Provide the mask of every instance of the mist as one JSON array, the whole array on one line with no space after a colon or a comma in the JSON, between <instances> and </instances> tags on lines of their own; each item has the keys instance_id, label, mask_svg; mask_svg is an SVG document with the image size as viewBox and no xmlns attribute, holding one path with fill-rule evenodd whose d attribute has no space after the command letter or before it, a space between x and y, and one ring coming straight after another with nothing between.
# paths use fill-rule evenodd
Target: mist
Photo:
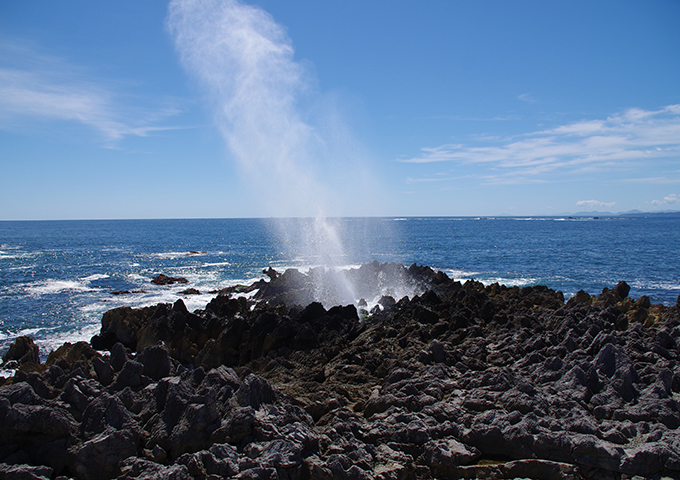
<instances>
[{"instance_id":1,"label":"mist","mask_svg":"<svg viewBox=\"0 0 680 480\"><path fill-rule=\"evenodd\" d=\"M289 258L303 257L317 264L333 268L345 263L345 249L336 225L326 219L328 215L343 216L362 207L361 215L374 215L380 203L379 187L368 167L369 160L359 142L355 140L331 99L332 95L322 95L307 63L296 61L292 42L285 30L270 14L260 8L232 0L175 0L170 3L167 24L183 67L199 88L214 115L215 123L224 138L230 156L238 165L242 182L249 186L263 216L276 218L307 217L315 220L306 224L305 232L291 231L289 222L274 222L279 226L276 233L288 247Z\"/></svg>"}]
</instances>

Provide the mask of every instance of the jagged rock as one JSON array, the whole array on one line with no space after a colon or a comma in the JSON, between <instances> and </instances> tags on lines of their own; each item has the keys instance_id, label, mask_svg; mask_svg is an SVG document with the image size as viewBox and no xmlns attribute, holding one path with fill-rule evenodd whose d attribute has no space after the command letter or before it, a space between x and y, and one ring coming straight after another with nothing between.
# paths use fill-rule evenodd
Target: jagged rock
<instances>
[{"instance_id":1,"label":"jagged rock","mask_svg":"<svg viewBox=\"0 0 680 480\"><path fill-rule=\"evenodd\" d=\"M104 432L111 429L118 430L123 430L127 429L134 430L138 428L134 418L119 398L104 392L90 403L86 407L82 416L82 421L80 426L81 434L87 438Z\"/></svg>"},{"instance_id":2,"label":"jagged rock","mask_svg":"<svg viewBox=\"0 0 680 480\"><path fill-rule=\"evenodd\" d=\"M114 391L120 391L127 387L137 388L141 388L145 386L149 383L149 378L144 375L144 365L134 360L130 360L125 363L110 387Z\"/></svg>"},{"instance_id":3,"label":"jagged rock","mask_svg":"<svg viewBox=\"0 0 680 480\"><path fill-rule=\"evenodd\" d=\"M102 394L103 389L100 383L92 379L84 379L76 377L68 380L65 385L61 397L62 400L70 405L74 411L81 415L93 400Z\"/></svg>"},{"instance_id":4,"label":"jagged rock","mask_svg":"<svg viewBox=\"0 0 680 480\"><path fill-rule=\"evenodd\" d=\"M61 361L66 362L66 364L71 365L79 361L82 361L86 363L91 361L100 355L86 342L82 341L74 344L66 343L61 346L56 350L50 353L46 361L46 365L49 366L59 363Z\"/></svg>"},{"instance_id":5,"label":"jagged rock","mask_svg":"<svg viewBox=\"0 0 680 480\"><path fill-rule=\"evenodd\" d=\"M121 464L123 460L136 455L140 436L135 431L126 429L120 430L108 429L78 446L72 449L73 459L72 469L78 478L86 480L117 477L121 472Z\"/></svg>"},{"instance_id":6,"label":"jagged rock","mask_svg":"<svg viewBox=\"0 0 680 480\"><path fill-rule=\"evenodd\" d=\"M47 464L52 474L84 478L235 478L413 480L432 476L455 478L616 478L623 476L672 477L680 474L680 406L676 398L680 388L680 316L676 307L652 306L648 299L631 300L623 282L594 299L582 291L565 304L563 294L541 286L513 287L469 281L462 285L426 267L373 263L345 273L343 279L372 293L372 301L383 297L382 305L359 317L355 305L289 304L290 299L304 299L317 279L339 280L324 269L292 271L242 287L224 290L203 310L190 313L182 301L137 309L114 309L103 316L101 333L92 340L93 348L110 350L110 357L82 344L65 345L46 368L23 367L0 391L0 464ZM630 320L642 309L653 321L646 327ZM495 465L473 465L481 456L508 460ZM257 293L254 301L229 296L246 290ZM406 285L414 292L409 300L398 289ZM386 288L391 275L399 288Z\"/></svg>"},{"instance_id":7,"label":"jagged rock","mask_svg":"<svg viewBox=\"0 0 680 480\"><path fill-rule=\"evenodd\" d=\"M98 357L95 357L92 362L92 365L99 381L102 385L107 386L113 381L115 372L113 368L110 363L105 361Z\"/></svg>"},{"instance_id":8,"label":"jagged rock","mask_svg":"<svg viewBox=\"0 0 680 480\"><path fill-rule=\"evenodd\" d=\"M167 276L163 274L159 274L158 276L152 278L151 283L158 285L171 285L176 283L185 284L190 282L186 278L180 277L175 277Z\"/></svg>"},{"instance_id":9,"label":"jagged rock","mask_svg":"<svg viewBox=\"0 0 680 480\"><path fill-rule=\"evenodd\" d=\"M189 472L185 465L175 464L167 466L141 458L129 457L120 463L121 474L118 480L193 480L194 478Z\"/></svg>"},{"instance_id":10,"label":"jagged rock","mask_svg":"<svg viewBox=\"0 0 680 480\"><path fill-rule=\"evenodd\" d=\"M194 288L190 288L178 292L179 294L184 295L201 295L201 292L198 290Z\"/></svg>"},{"instance_id":11,"label":"jagged rock","mask_svg":"<svg viewBox=\"0 0 680 480\"><path fill-rule=\"evenodd\" d=\"M181 456L177 459L177 463L186 466L190 475L201 478L213 475L223 478L227 478L236 475L239 471L239 458L237 450L229 444L213 444L209 449L191 454L188 453Z\"/></svg>"},{"instance_id":12,"label":"jagged rock","mask_svg":"<svg viewBox=\"0 0 680 480\"><path fill-rule=\"evenodd\" d=\"M123 367L126 361L128 360L126 347L120 342L116 342L111 348L111 354L110 359L111 365L115 372L119 372Z\"/></svg>"},{"instance_id":13,"label":"jagged rock","mask_svg":"<svg viewBox=\"0 0 680 480\"><path fill-rule=\"evenodd\" d=\"M23 455L16 456L18 452L14 454L16 458L24 458L23 464L29 462L36 465L47 465L59 471L63 468L66 462L68 448L76 440L75 435L78 429L76 420L60 405L52 404L36 395L30 385L24 382L17 383L0 387L0 449L12 445L18 446Z\"/></svg>"},{"instance_id":14,"label":"jagged rock","mask_svg":"<svg viewBox=\"0 0 680 480\"><path fill-rule=\"evenodd\" d=\"M44 466L18 465L9 465L0 463L0 479L5 480L50 480L52 476L53 470L52 468Z\"/></svg>"},{"instance_id":15,"label":"jagged rock","mask_svg":"<svg viewBox=\"0 0 680 480\"><path fill-rule=\"evenodd\" d=\"M147 307L139 309L133 309L130 307L120 307L107 311L102 318L102 326L99 334L94 336L89 342L95 350L110 350L116 342L120 342L126 347L135 352L137 345L137 333L141 324L149 317L156 308L154 307Z\"/></svg>"},{"instance_id":16,"label":"jagged rock","mask_svg":"<svg viewBox=\"0 0 680 480\"><path fill-rule=\"evenodd\" d=\"M462 465L467 465L472 463L480 456L480 452L474 448L468 447L452 438L437 440L431 440L423 446L423 454L425 463L431 468L432 472L435 476L442 476L446 477L456 475L455 471L452 473L451 467L456 467Z\"/></svg>"},{"instance_id":17,"label":"jagged rock","mask_svg":"<svg viewBox=\"0 0 680 480\"><path fill-rule=\"evenodd\" d=\"M138 361L143 365L143 375L149 377L153 380L158 380L169 375L172 367L172 365L167 347L163 344L156 345L147 347L142 351L138 357Z\"/></svg>"},{"instance_id":18,"label":"jagged rock","mask_svg":"<svg viewBox=\"0 0 680 480\"><path fill-rule=\"evenodd\" d=\"M528 459L489 465L459 467L451 469L451 475L455 478L482 478L490 480L495 480L513 478L529 478L539 480L577 480L581 478L578 467L568 464L545 460L535 459Z\"/></svg>"},{"instance_id":19,"label":"jagged rock","mask_svg":"<svg viewBox=\"0 0 680 480\"><path fill-rule=\"evenodd\" d=\"M240 386L236 392L236 398L240 406L249 406L257 410L261 405L274 403L277 399L277 393L274 387L266 380L256 375L250 374Z\"/></svg>"},{"instance_id":20,"label":"jagged rock","mask_svg":"<svg viewBox=\"0 0 680 480\"><path fill-rule=\"evenodd\" d=\"M39 347L34 342L32 338L28 336L21 336L11 343L9 349L2 357L3 365L11 361L16 361L21 365L28 363L40 364Z\"/></svg>"}]
</instances>

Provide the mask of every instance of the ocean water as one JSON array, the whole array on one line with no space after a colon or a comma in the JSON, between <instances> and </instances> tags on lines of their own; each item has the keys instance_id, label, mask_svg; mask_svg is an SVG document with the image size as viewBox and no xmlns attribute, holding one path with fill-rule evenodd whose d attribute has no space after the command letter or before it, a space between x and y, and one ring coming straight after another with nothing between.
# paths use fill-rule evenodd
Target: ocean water
<instances>
[{"instance_id":1,"label":"ocean water","mask_svg":"<svg viewBox=\"0 0 680 480\"><path fill-rule=\"evenodd\" d=\"M229 219L0 222L0 356L18 335L31 335L40 346L43 357L66 341L87 340L98 331L103 312L118 306L138 307L183 299L189 309L203 308L219 289L264 278L262 271L270 266L281 271L291 267L302 269L328 264L347 269L369 261L427 264L455 279L523 286L542 284L564 292L566 299L581 289L594 295L624 279L631 287L631 296L648 295L653 303L674 304L680 292L680 216L651 217L573 218L366 218L329 219L323 226L332 240L316 240L320 225L312 219ZM150 282L159 273L187 278L190 284L158 286ZM187 288L199 289L200 295L181 294ZM124 295L111 294L117 291L132 291Z\"/></svg>"}]
</instances>

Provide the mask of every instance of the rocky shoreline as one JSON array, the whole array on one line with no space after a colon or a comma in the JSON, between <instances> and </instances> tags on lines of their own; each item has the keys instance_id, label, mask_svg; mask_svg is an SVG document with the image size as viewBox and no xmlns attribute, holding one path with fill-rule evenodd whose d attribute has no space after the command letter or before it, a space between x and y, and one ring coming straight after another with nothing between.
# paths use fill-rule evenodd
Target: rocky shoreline
<instances>
[{"instance_id":1,"label":"rocky shoreline","mask_svg":"<svg viewBox=\"0 0 680 480\"><path fill-rule=\"evenodd\" d=\"M189 313L182 301L137 309L122 307L103 314L101 331L88 343L64 344L41 365L37 347L28 336L17 339L2 360L21 364L14 378L0 380L0 479L68 478L222 479L402 480L420 478L680 478L680 306L651 305L648 298L631 299L624 281L594 297L582 291L565 303L562 293L541 286L520 288L457 282L427 267L373 263L349 273L352 284L370 293L379 291L391 280L418 293L410 298L385 296L370 310L350 305L327 308L315 301L315 273L266 271L269 280L223 290L202 310Z\"/></svg>"}]
</instances>

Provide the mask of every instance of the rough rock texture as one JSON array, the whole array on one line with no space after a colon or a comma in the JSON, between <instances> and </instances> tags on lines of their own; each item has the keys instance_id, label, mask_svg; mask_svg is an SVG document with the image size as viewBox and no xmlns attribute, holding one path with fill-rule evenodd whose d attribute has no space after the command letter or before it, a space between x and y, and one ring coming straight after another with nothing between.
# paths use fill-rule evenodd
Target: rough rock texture
<instances>
[{"instance_id":1,"label":"rough rock texture","mask_svg":"<svg viewBox=\"0 0 680 480\"><path fill-rule=\"evenodd\" d=\"M163 274L159 274L158 276L152 278L151 283L159 285L171 285L177 283L184 284L189 283L187 279L182 277L175 277L167 276Z\"/></svg>"},{"instance_id":2,"label":"rough rock texture","mask_svg":"<svg viewBox=\"0 0 680 480\"><path fill-rule=\"evenodd\" d=\"M39 347L34 343L32 338L27 336L20 336L11 345L9 349L2 358L4 364L11 361L15 361L21 364L32 362L36 364L40 364Z\"/></svg>"},{"instance_id":3,"label":"rough rock texture","mask_svg":"<svg viewBox=\"0 0 680 480\"><path fill-rule=\"evenodd\" d=\"M291 299L308 298L312 274L267 272L270 282L259 281L248 289L257 291L255 301L232 297L236 289L221 292L202 311L188 312L182 301L138 309L114 309L103 316L101 333L89 344L67 344L51 354L44 368L19 372L0 389L0 478L139 478L188 479L193 478L292 479L536 478L547 479L680 477L680 310L651 304L648 299L629 299L629 287L623 282L595 297L581 291L565 304L562 294L541 286L521 288L456 282L426 267L372 263L351 273L355 285L364 281L364 291L383 292L390 276L420 293L412 298L383 297L370 313L353 305L325 308L321 303L294 304Z\"/></svg>"}]
</instances>

